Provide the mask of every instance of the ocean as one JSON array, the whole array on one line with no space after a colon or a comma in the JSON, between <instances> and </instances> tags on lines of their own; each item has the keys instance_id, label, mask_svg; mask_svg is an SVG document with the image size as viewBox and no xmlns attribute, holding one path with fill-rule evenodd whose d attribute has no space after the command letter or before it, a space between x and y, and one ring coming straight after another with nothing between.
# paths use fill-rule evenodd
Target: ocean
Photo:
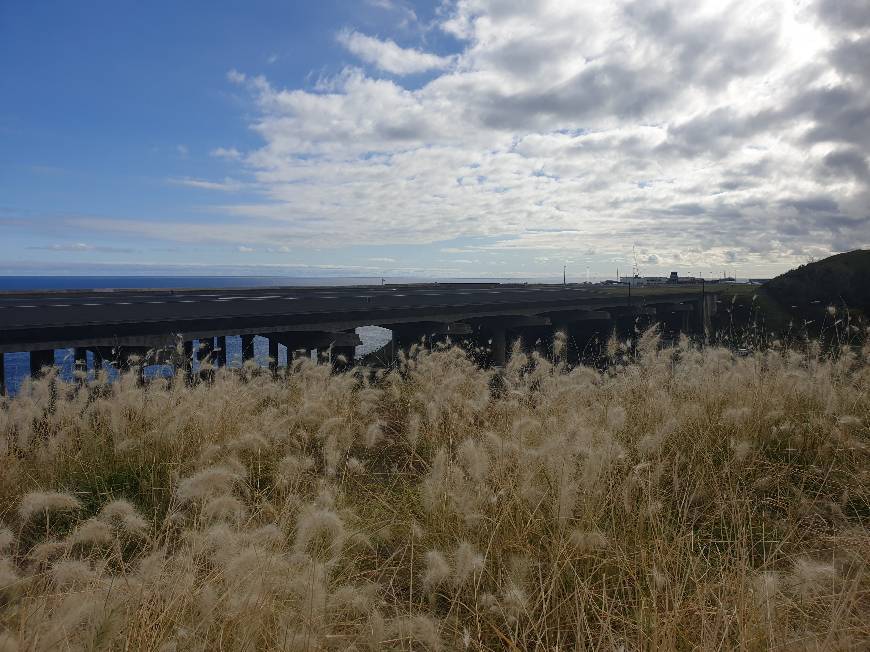
<instances>
[{"instance_id":1,"label":"ocean","mask_svg":"<svg viewBox=\"0 0 870 652\"><path fill-rule=\"evenodd\" d=\"M400 284L431 282L520 282L533 280L524 278L445 278L401 277L330 277L242 276L0 276L0 291L104 289L136 289L219 288L272 287L283 286L334 286ZM558 282L554 279L535 279L535 282Z\"/></svg>"}]
</instances>

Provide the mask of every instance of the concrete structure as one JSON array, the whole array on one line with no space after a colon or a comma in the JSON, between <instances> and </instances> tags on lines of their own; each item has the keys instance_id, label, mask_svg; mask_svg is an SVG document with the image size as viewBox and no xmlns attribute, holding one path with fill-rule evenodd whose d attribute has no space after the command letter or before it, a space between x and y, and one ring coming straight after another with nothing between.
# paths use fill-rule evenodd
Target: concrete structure
<instances>
[{"instance_id":1,"label":"concrete structure","mask_svg":"<svg viewBox=\"0 0 870 652\"><path fill-rule=\"evenodd\" d=\"M353 329L376 324L393 330L393 341L379 353L381 362L425 337L427 341L463 341L487 352L484 364L502 365L515 339L544 351L551 346L554 329L564 329L575 343L572 357L580 357L590 338L601 338L615 330L629 336L638 324L661 320L672 331L701 333L714 305L702 287L639 288L580 285L458 284L186 290L142 290L0 293L0 352L31 352L31 372L35 374L54 363L54 349L76 347L76 363L81 365L90 350L96 369L106 360L122 369L133 354L150 363L171 360L191 379L193 357L219 367L227 364L226 335L241 335L243 362L254 358L253 342L255 334L268 338L270 359L278 360L279 345L286 346L289 360L314 350L340 367L353 361L355 347L361 343ZM174 352L181 341L183 355Z\"/></svg>"}]
</instances>

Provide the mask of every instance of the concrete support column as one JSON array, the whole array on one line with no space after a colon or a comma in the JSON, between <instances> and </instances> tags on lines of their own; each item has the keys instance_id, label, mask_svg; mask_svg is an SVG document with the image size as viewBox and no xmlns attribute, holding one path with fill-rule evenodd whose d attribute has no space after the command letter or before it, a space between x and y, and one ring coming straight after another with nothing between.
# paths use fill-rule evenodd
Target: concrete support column
<instances>
[{"instance_id":1,"label":"concrete support column","mask_svg":"<svg viewBox=\"0 0 870 652\"><path fill-rule=\"evenodd\" d=\"M5 354L0 352L0 397L5 396L6 394L5 364Z\"/></svg>"},{"instance_id":2,"label":"concrete support column","mask_svg":"<svg viewBox=\"0 0 870 652\"><path fill-rule=\"evenodd\" d=\"M279 343L278 339L274 337L270 337L268 341L269 343L269 368L273 373L277 373L279 358Z\"/></svg>"},{"instance_id":3,"label":"concrete support column","mask_svg":"<svg viewBox=\"0 0 870 652\"><path fill-rule=\"evenodd\" d=\"M192 375L193 373L193 341L185 341L183 344L183 348L182 371L185 382L191 383L193 379Z\"/></svg>"},{"instance_id":4,"label":"concrete support column","mask_svg":"<svg viewBox=\"0 0 870 652\"><path fill-rule=\"evenodd\" d=\"M87 349L78 347L74 349L74 367L76 371L87 372Z\"/></svg>"},{"instance_id":5,"label":"concrete support column","mask_svg":"<svg viewBox=\"0 0 870 652\"><path fill-rule=\"evenodd\" d=\"M254 335L244 334L246 335L241 335L242 360L243 364L249 360L253 360L255 356L254 353Z\"/></svg>"},{"instance_id":6,"label":"concrete support column","mask_svg":"<svg viewBox=\"0 0 870 652\"><path fill-rule=\"evenodd\" d=\"M40 351L32 351L30 354L30 375L35 378L41 375L43 367L50 367L54 365L54 350L44 350Z\"/></svg>"},{"instance_id":7,"label":"concrete support column","mask_svg":"<svg viewBox=\"0 0 870 652\"><path fill-rule=\"evenodd\" d=\"M691 331L691 312L687 311L683 311L681 315L681 333L688 335Z\"/></svg>"},{"instance_id":8,"label":"concrete support column","mask_svg":"<svg viewBox=\"0 0 870 652\"><path fill-rule=\"evenodd\" d=\"M207 338L203 339L200 339L197 354L198 359L200 363L207 362L213 365L214 338Z\"/></svg>"},{"instance_id":9,"label":"concrete support column","mask_svg":"<svg viewBox=\"0 0 870 652\"><path fill-rule=\"evenodd\" d=\"M214 359L215 360L214 364L218 367L225 367L227 364L226 336L218 336Z\"/></svg>"},{"instance_id":10,"label":"concrete support column","mask_svg":"<svg viewBox=\"0 0 870 652\"><path fill-rule=\"evenodd\" d=\"M492 366L503 366L506 364L507 352L507 341L506 330L503 328L495 328L491 333L491 353L490 358Z\"/></svg>"},{"instance_id":11,"label":"concrete support column","mask_svg":"<svg viewBox=\"0 0 870 652\"><path fill-rule=\"evenodd\" d=\"M330 359L333 369L337 371L344 371L353 367L354 363L355 347L351 346L332 346L330 353L331 359Z\"/></svg>"}]
</instances>

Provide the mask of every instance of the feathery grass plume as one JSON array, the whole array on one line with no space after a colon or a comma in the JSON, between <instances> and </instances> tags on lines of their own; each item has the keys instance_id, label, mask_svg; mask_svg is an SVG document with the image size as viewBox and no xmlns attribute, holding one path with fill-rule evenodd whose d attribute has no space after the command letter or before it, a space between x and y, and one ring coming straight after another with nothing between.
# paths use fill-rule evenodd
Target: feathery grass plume
<instances>
[{"instance_id":1,"label":"feathery grass plume","mask_svg":"<svg viewBox=\"0 0 870 652\"><path fill-rule=\"evenodd\" d=\"M92 518L80 523L66 541L73 546L107 546L114 542L115 538L111 528L109 524L96 518Z\"/></svg>"},{"instance_id":2,"label":"feathery grass plume","mask_svg":"<svg viewBox=\"0 0 870 652\"><path fill-rule=\"evenodd\" d=\"M0 632L0 652L19 652L20 649L17 638L10 633L4 632Z\"/></svg>"},{"instance_id":3,"label":"feathery grass plume","mask_svg":"<svg viewBox=\"0 0 870 652\"><path fill-rule=\"evenodd\" d=\"M14 591L16 583L19 582L20 578L12 559L5 557L0 557L0 599L11 596ZM0 600L1 605L3 600Z\"/></svg>"},{"instance_id":4,"label":"feathery grass plume","mask_svg":"<svg viewBox=\"0 0 870 652\"><path fill-rule=\"evenodd\" d=\"M240 476L236 471L225 466L218 466L204 469L181 481L177 488L176 493L180 500L187 502L202 500L209 497L229 493L240 480Z\"/></svg>"},{"instance_id":5,"label":"feathery grass plume","mask_svg":"<svg viewBox=\"0 0 870 652\"><path fill-rule=\"evenodd\" d=\"M235 497L227 495L221 495L207 499L202 508L202 513L205 518L213 521L218 520L222 520L234 523L240 523L247 517L247 510L243 503Z\"/></svg>"},{"instance_id":6,"label":"feathery grass plume","mask_svg":"<svg viewBox=\"0 0 870 652\"><path fill-rule=\"evenodd\" d=\"M606 549L610 544L609 539L601 532L597 530L582 530L578 529L571 532L569 537L569 541L573 548L582 553L586 554Z\"/></svg>"},{"instance_id":7,"label":"feathery grass plume","mask_svg":"<svg viewBox=\"0 0 870 652\"><path fill-rule=\"evenodd\" d=\"M751 417L751 412L750 408L743 406L745 407L731 407L724 410L721 417L724 423L731 425L741 425L746 423Z\"/></svg>"},{"instance_id":8,"label":"feathery grass plume","mask_svg":"<svg viewBox=\"0 0 870 652\"><path fill-rule=\"evenodd\" d=\"M150 526L149 522L139 514L136 508L128 501L121 499L117 499L104 504L99 513L98 518L118 528L127 535L136 536L141 536L145 534Z\"/></svg>"},{"instance_id":9,"label":"feathery grass plume","mask_svg":"<svg viewBox=\"0 0 870 652\"><path fill-rule=\"evenodd\" d=\"M450 565L441 552L434 550L429 550L425 556L425 563L423 575L423 581L424 587L428 590L433 590L445 582L450 576L452 572Z\"/></svg>"},{"instance_id":10,"label":"feathery grass plume","mask_svg":"<svg viewBox=\"0 0 870 652\"><path fill-rule=\"evenodd\" d=\"M458 457L467 474L475 481L480 482L484 480L488 472L490 464L489 456L486 448L471 439L467 439L458 447Z\"/></svg>"},{"instance_id":11,"label":"feathery grass plume","mask_svg":"<svg viewBox=\"0 0 870 652\"><path fill-rule=\"evenodd\" d=\"M340 555L346 538L346 532L344 524L338 514L329 509L321 508L312 505L301 514L297 523L294 548L297 553L306 553L315 558L337 559Z\"/></svg>"},{"instance_id":12,"label":"feathery grass plume","mask_svg":"<svg viewBox=\"0 0 870 652\"><path fill-rule=\"evenodd\" d=\"M499 604L504 615L509 623L516 623L521 617L525 615L528 609L528 596L526 592L523 588L512 581L508 581L502 589Z\"/></svg>"},{"instance_id":13,"label":"feathery grass plume","mask_svg":"<svg viewBox=\"0 0 870 652\"><path fill-rule=\"evenodd\" d=\"M363 441L365 448L374 448L383 438L383 424L378 421L370 424L367 429Z\"/></svg>"},{"instance_id":14,"label":"feathery grass plume","mask_svg":"<svg viewBox=\"0 0 870 652\"><path fill-rule=\"evenodd\" d=\"M305 477L311 473L315 466L313 458L306 456L291 455L286 456L279 461L278 465L277 480L280 486L287 488L291 488L304 481Z\"/></svg>"},{"instance_id":15,"label":"feathery grass plume","mask_svg":"<svg viewBox=\"0 0 870 652\"><path fill-rule=\"evenodd\" d=\"M79 589L95 581L99 576L97 572L86 562L77 560L62 560L55 563L52 567L50 573L53 582L58 589L69 589L74 588Z\"/></svg>"},{"instance_id":16,"label":"feathery grass plume","mask_svg":"<svg viewBox=\"0 0 870 652\"><path fill-rule=\"evenodd\" d=\"M434 512L442 506L447 492L447 484L449 465L448 455L446 449L440 448L435 455L429 471L424 477L421 484L420 489L421 496L425 509L430 512Z\"/></svg>"},{"instance_id":17,"label":"feathery grass plume","mask_svg":"<svg viewBox=\"0 0 870 652\"><path fill-rule=\"evenodd\" d=\"M472 580L476 574L482 572L485 567L485 558L475 549L473 545L467 542L461 542L456 548L454 552L454 563L453 578L454 584L458 587L463 586Z\"/></svg>"},{"instance_id":18,"label":"feathery grass plume","mask_svg":"<svg viewBox=\"0 0 870 652\"><path fill-rule=\"evenodd\" d=\"M625 408L620 405L616 405L608 407L606 417L606 425L611 431L616 432L620 431L625 426L627 415Z\"/></svg>"},{"instance_id":19,"label":"feathery grass plume","mask_svg":"<svg viewBox=\"0 0 870 652\"><path fill-rule=\"evenodd\" d=\"M864 519L870 493L865 424L870 423L870 357L828 354L812 346L739 356L715 345L674 349L640 343L637 357L619 355L605 370L581 366L569 369L518 353L498 374L499 391L490 389L494 371L475 367L461 350L423 350L395 371L333 373L330 365L302 361L280 375L216 370L213 384L107 382L106 378L81 386L35 381L0 408L0 515L15 515L15 526L0 529L0 562L13 584L0 597L0 620L23 649L243 649L265 645L283 649L481 649L565 647L605 648L628 641L637 647L741 648L809 645L863 649L870 638L868 608L870 543ZM82 499L82 508L62 516L39 507L21 522L22 495L61 488ZM70 546L70 540L105 541L108 533L117 541L105 547ZM106 490L123 490L126 499L97 505ZM384 436L366 448L367 429L377 422ZM46 536L39 527L42 514L52 520ZM118 442L138 443L123 453Z\"/></svg>"},{"instance_id":20,"label":"feathery grass plume","mask_svg":"<svg viewBox=\"0 0 870 652\"><path fill-rule=\"evenodd\" d=\"M419 614L414 616L400 616L391 621L388 628L389 636L395 642L396 647L391 645L386 649L411 650L421 649L433 652L437 652L444 648L439 631L439 626L437 620L427 615Z\"/></svg>"},{"instance_id":21,"label":"feathery grass plume","mask_svg":"<svg viewBox=\"0 0 870 652\"><path fill-rule=\"evenodd\" d=\"M27 494L22 498L18 508L18 514L21 521L27 523L33 515L57 512L65 513L80 510L81 504L77 498L69 494L49 491L35 491Z\"/></svg>"},{"instance_id":22,"label":"feathery grass plume","mask_svg":"<svg viewBox=\"0 0 870 652\"><path fill-rule=\"evenodd\" d=\"M38 564L44 564L63 557L67 551L67 546L65 542L49 540L40 543L32 547L27 553L27 559Z\"/></svg>"},{"instance_id":23,"label":"feathery grass plume","mask_svg":"<svg viewBox=\"0 0 870 652\"><path fill-rule=\"evenodd\" d=\"M781 589L781 579L780 574L774 571L764 571L757 574L752 583L752 591L755 599L759 606L767 609L771 608L777 596Z\"/></svg>"},{"instance_id":24,"label":"feathery grass plume","mask_svg":"<svg viewBox=\"0 0 870 652\"><path fill-rule=\"evenodd\" d=\"M796 558L790 577L790 588L794 591L805 597L821 593L833 594L839 577L836 566L830 562L824 562L805 557Z\"/></svg>"},{"instance_id":25,"label":"feathery grass plume","mask_svg":"<svg viewBox=\"0 0 870 652\"><path fill-rule=\"evenodd\" d=\"M0 553L3 553L7 551L11 548L15 541L15 536L9 528L4 527L0 527Z\"/></svg>"},{"instance_id":26,"label":"feathery grass plume","mask_svg":"<svg viewBox=\"0 0 870 652\"><path fill-rule=\"evenodd\" d=\"M357 619L367 615L376 601L379 588L377 584L367 584L363 585L344 585L329 594L326 605L332 619Z\"/></svg>"}]
</instances>

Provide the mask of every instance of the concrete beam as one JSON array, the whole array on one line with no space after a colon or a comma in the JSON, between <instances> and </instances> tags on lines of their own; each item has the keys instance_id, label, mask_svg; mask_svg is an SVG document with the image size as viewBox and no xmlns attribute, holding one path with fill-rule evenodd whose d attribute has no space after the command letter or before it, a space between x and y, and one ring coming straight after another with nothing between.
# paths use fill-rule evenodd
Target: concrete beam
<instances>
[{"instance_id":1,"label":"concrete beam","mask_svg":"<svg viewBox=\"0 0 870 652\"><path fill-rule=\"evenodd\" d=\"M607 311L579 310L581 311L569 311L554 313L550 313L550 317L553 322L557 324L563 324L584 321L608 321L612 319L611 313Z\"/></svg>"},{"instance_id":2,"label":"concrete beam","mask_svg":"<svg viewBox=\"0 0 870 652\"><path fill-rule=\"evenodd\" d=\"M679 312L692 312L695 310L695 306L691 303L670 303L666 304L658 303L654 306L656 309L658 315L663 314Z\"/></svg>"},{"instance_id":3,"label":"concrete beam","mask_svg":"<svg viewBox=\"0 0 870 652\"><path fill-rule=\"evenodd\" d=\"M653 306L627 306L623 307L608 308L608 310L614 317L643 316L649 316L654 317L657 313L657 309Z\"/></svg>"},{"instance_id":4,"label":"concrete beam","mask_svg":"<svg viewBox=\"0 0 870 652\"><path fill-rule=\"evenodd\" d=\"M549 316L529 315L507 315L503 317L478 319L474 321L484 329L501 328L505 328L509 329L516 328L539 327L548 326L552 325L552 320Z\"/></svg>"},{"instance_id":5,"label":"concrete beam","mask_svg":"<svg viewBox=\"0 0 870 652\"><path fill-rule=\"evenodd\" d=\"M287 347L288 352L301 350L322 349L327 349L331 346L342 347L355 347L363 343L355 332L313 332L291 331L277 334L273 333L269 334L270 341L273 339Z\"/></svg>"}]
</instances>

